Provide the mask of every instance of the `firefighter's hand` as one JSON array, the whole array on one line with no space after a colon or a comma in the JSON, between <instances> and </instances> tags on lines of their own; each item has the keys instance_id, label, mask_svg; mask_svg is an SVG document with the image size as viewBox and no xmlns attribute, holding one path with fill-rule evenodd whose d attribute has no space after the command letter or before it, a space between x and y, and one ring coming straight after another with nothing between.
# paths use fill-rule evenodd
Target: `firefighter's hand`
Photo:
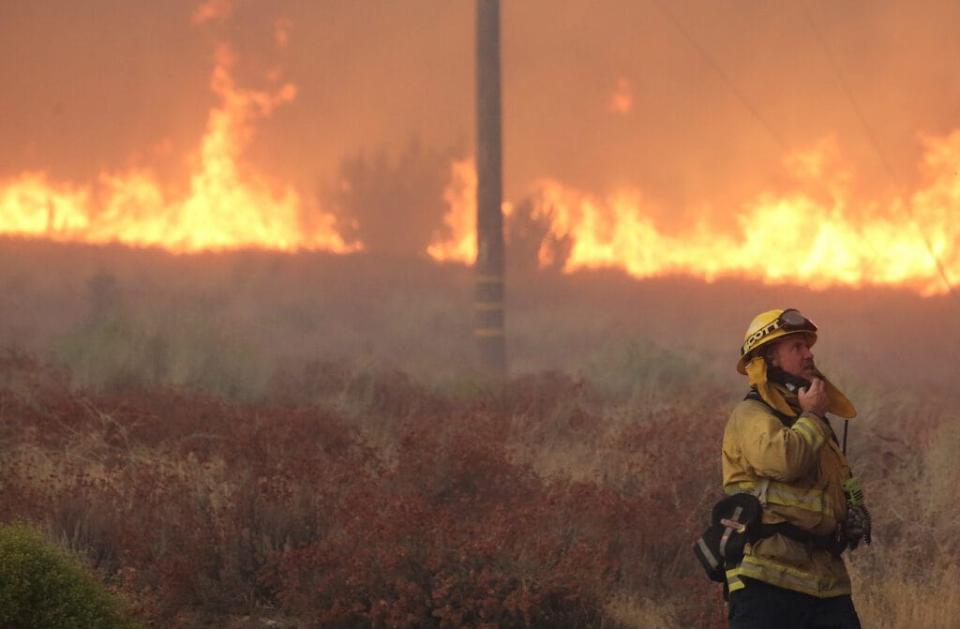
<instances>
[{"instance_id":1,"label":"firefighter's hand","mask_svg":"<svg viewBox=\"0 0 960 629\"><path fill-rule=\"evenodd\" d=\"M814 378L812 382L811 386L799 390L798 395L798 399L801 409L807 412L811 412L821 417L825 416L829 403L824 382L821 378Z\"/></svg>"},{"instance_id":2,"label":"firefighter's hand","mask_svg":"<svg viewBox=\"0 0 960 629\"><path fill-rule=\"evenodd\" d=\"M850 550L856 549L862 539L866 544L871 544L871 531L872 527L870 513L864 505L848 507L847 514L843 526L843 533Z\"/></svg>"}]
</instances>

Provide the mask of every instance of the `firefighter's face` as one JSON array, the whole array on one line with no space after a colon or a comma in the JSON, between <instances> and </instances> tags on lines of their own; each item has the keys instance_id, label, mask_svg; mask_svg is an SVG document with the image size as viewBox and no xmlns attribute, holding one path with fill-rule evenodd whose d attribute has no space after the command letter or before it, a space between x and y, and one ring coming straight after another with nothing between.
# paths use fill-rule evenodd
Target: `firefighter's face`
<instances>
[{"instance_id":1,"label":"firefighter's face","mask_svg":"<svg viewBox=\"0 0 960 629\"><path fill-rule=\"evenodd\" d=\"M792 334L780 341L774 346L772 354L772 363L788 373L811 381L815 377L819 377L819 373L815 365L814 358L807 335L803 334Z\"/></svg>"}]
</instances>

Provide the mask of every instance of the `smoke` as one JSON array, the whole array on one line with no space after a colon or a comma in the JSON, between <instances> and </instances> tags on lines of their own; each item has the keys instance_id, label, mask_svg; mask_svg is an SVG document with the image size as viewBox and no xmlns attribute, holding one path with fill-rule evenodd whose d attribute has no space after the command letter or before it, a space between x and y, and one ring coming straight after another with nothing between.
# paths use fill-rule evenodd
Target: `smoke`
<instances>
[{"instance_id":1,"label":"smoke","mask_svg":"<svg viewBox=\"0 0 960 629\"><path fill-rule=\"evenodd\" d=\"M783 160L828 142L838 156L825 178L841 170L863 206L914 186L920 175L923 135L941 136L960 126L960 91L956 79L960 40L951 32L960 17L960 5L949 1L734 3L680 0L670 2L528 0L502 3L506 199L521 203L534 180L547 177L599 196L621 188L642 191L653 220L669 233L705 218L720 226L734 221L733 212L759 191L795 186L794 168ZM224 40L238 52L238 83L260 89L281 74L298 88L297 99L260 124L246 157L262 172L311 196L321 180L330 189L361 155L383 154L382 163L398 170L411 137L418 137L426 154L442 154L451 146L469 146L473 131L473 4L440 0L406 0L402 2L280 0L272 3L178 0L155 3L91 0L85 2L8 0L0 5L0 178L41 170L54 179L87 183L101 172L148 167L171 188L187 186L187 156L196 150L213 98L208 88L211 52ZM405 250L440 226L437 208L410 196L394 213L368 211L362 229L384 241L384 248ZM419 231L408 242L386 243L392 225Z\"/></svg>"}]
</instances>

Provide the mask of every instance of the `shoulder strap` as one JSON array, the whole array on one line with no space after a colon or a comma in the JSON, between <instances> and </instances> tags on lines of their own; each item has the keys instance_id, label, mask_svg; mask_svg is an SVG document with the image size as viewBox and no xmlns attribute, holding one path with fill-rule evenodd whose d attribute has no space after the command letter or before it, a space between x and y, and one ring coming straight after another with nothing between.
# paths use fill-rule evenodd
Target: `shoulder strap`
<instances>
[{"instance_id":1,"label":"shoulder strap","mask_svg":"<svg viewBox=\"0 0 960 629\"><path fill-rule=\"evenodd\" d=\"M795 423L798 418L783 413L766 402L755 388L751 388L744 398L744 400L751 400L759 402L765 405L781 422L785 426L789 428ZM839 446L839 442L828 420L827 424L830 428L830 439Z\"/></svg>"},{"instance_id":2,"label":"shoulder strap","mask_svg":"<svg viewBox=\"0 0 960 629\"><path fill-rule=\"evenodd\" d=\"M797 418L783 413L771 405L765 400L762 397L756 389L757 388L751 388L744 398L746 400L751 400L759 402L763 404L787 427L791 427L795 422Z\"/></svg>"}]
</instances>

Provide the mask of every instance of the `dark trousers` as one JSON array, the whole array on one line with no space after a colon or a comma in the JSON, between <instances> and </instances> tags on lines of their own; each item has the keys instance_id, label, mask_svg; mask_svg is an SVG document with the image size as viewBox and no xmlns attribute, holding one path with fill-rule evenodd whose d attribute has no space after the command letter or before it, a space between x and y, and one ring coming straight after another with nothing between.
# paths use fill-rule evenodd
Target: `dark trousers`
<instances>
[{"instance_id":1,"label":"dark trousers","mask_svg":"<svg viewBox=\"0 0 960 629\"><path fill-rule=\"evenodd\" d=\"M860 629L861 625L850 595L827 598L821 598L773 586L762 582L743 578L744 588L730 594L728 616L730 629Z\"/></svg>"}]
</instances>

